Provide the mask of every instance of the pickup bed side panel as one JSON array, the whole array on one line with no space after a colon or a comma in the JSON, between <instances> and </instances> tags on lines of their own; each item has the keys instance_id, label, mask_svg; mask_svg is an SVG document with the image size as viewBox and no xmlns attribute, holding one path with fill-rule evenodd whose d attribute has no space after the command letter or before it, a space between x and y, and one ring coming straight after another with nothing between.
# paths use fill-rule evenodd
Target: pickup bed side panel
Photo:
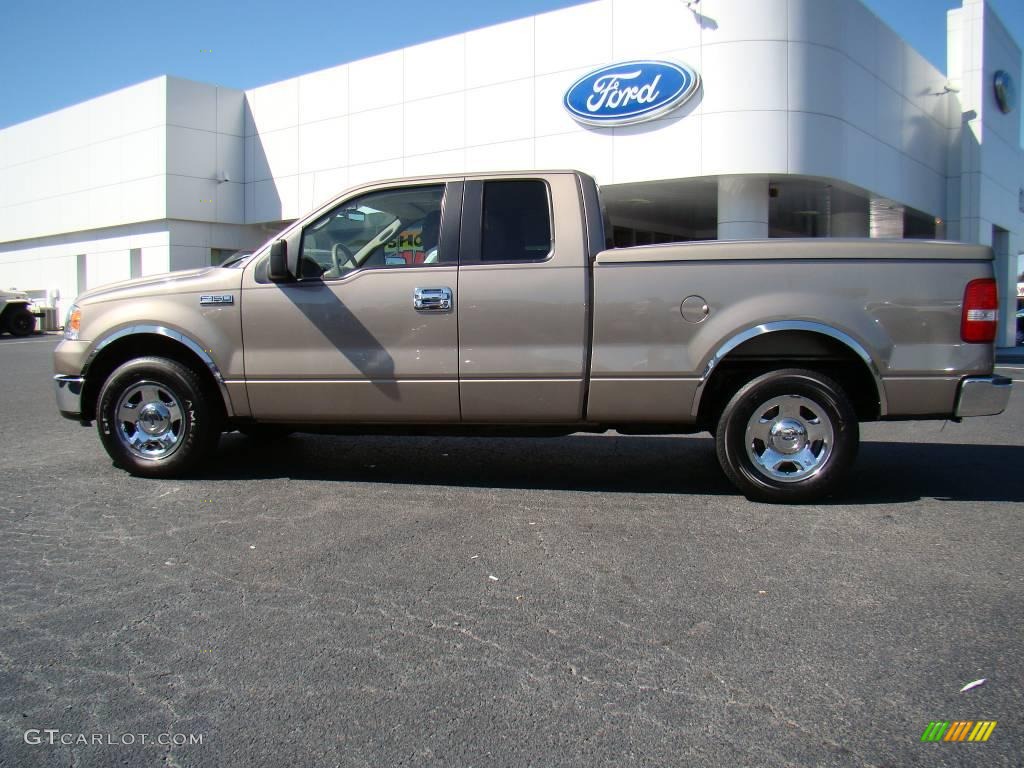
<instances>
[{"instance_id":1,"label":"pickup bed side panel","mask_svg":"<svg viewBox=\"0 0 1024 768\"><path fill-rule=\"evenodd\" d=\"M919 258L729 259L730 243L714 244L720 259L641 261L642 254L631 254L632 261L603 262L600 255L594 270L595 292L594 346L588 416L593 421L693 421L693 399L715 353L738 334L774 321L802 321L828 326L855 340L870 356L883 381L889 416L952 414L959 377L992 372L992 345L962 343L959 335L963 287L972 279L993 275L990 261L976 258L927 260ZM680 305L688 296L698 296L708 307L708 317L699 323L684 320Z\"/></svg>"}]
</instances>

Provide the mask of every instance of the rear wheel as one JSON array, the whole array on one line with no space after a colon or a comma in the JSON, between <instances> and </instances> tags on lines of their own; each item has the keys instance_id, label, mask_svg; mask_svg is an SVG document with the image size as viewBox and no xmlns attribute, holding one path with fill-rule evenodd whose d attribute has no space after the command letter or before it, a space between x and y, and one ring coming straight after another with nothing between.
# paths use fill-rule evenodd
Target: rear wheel
<instances>
[{"instance_id":1,"label":"rear wheel","mask_svg":"<svg viewBox=\"0 0 1024 768\"><path fill-rule=\"evenodd\" d=\"M13 307L9 312L7 320L7 330L14 336L22 337L29 335L34 332L36 325L36 320L29 310L23 307Z\"/></svg>"},{"instance_id":2,"label":"rear wheel","mask_svg":"<svg viewBox=\"0 0 1024 768\"><path fill-rule=\"evenodd\" d=\"M716 451L723 470L732 483L749 498L764 501L797 503L815 500L833 492L843 480L856 456L859 440L859 427L853 406L842 388L829 378L810 370L788 369L769 372L744 385L730 400L723 411L716 433Z\"/></svg>"},{"instance_id":3,"label":"rear wheel","mask_svg":"<svg viewBox=\"0 0 1024 768\"><path fill-rule=\"evenodd\" d=\"M113 372L101 389L97 408L99 436L104 447L115 463L133 474L149 477L171 477L183 474L194 468L215 446L220 432L218 412L205 394L201 381L195 372L174 360L156 357L145 357L126 362Z\"/></svg>"}]
</instances>

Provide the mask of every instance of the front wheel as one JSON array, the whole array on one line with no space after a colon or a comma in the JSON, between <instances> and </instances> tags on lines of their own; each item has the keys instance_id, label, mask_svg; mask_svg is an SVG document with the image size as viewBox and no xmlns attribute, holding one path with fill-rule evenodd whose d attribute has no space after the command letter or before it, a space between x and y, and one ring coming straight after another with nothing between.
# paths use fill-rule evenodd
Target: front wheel
<instances>
[{"instance_id":1,"label":"front wheel","mask_svg":"<svg viewBox=\"0 0 1024 768\"><path fill-rule=\"evenodd\" d=\"M845 477L856 455L859 442L859 427L855 411L846 394L836 382L814 371L798 369L785 369L763 374L742 387L730 400L723 411L716 433L716 452L723 470L732 483L749 498L762 501L797 503L815 500L833 492Z\"/></svg>"},{"instance_id":2,"label":"front wheel","mask_svg":"<svg viewBox=\"0 0 1024 768\"><path fill-rule=\"evenodd\" d=\"M201 381L195 372L174 360L156 357L145 357L126 362L113 372L101 389L97 408L99 436L106 450L115 463L133 474L148 477L170 477L182 475L192 469L215 447L220 431L217 412L205 394Z\"/></svg>"}]
</instances>

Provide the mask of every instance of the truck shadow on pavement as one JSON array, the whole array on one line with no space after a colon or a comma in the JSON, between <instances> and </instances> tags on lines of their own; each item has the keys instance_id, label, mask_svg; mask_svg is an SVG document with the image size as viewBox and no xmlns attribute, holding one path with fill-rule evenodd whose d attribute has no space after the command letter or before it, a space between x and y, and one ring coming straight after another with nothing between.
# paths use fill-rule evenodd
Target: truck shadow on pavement
<instances>
[{"instance_id":1,"label":"truck shadow on pavement","mask_svg":"<svg viewBox=\"0 0 1024 768\"><path fill-rule=\"evenodd\" d=\"M583 435L559 438L426 437L297 435L272 442L258 441L234 433L223 436L218 452L198 479L209 481L289 478L298 480L520 489L566 490L642 494L665 493L740 496L724 477L715 458L713 441L707 437L631 437ZM1024 501L1024 476L1016 469L1024 465L1024 445L927 444L908 442L865 442L844 491L824 503L840 505L904 502L927 498L956 501Z\"/></svg>"},{"instance_id":2,"label":"truck shadow on pavement","mask_svg":"<svg viewBox=\"0 0 1024 768\"><path fill-rule=\"evenodd\" d=\"M0 345L10 343L14 343L30 341L41 341L52 340L56 342L62 338L62 334L57 332L40 332L36 331L24 336L16 336L5 333L0 335Z\"/></svg>"}]
</instances>

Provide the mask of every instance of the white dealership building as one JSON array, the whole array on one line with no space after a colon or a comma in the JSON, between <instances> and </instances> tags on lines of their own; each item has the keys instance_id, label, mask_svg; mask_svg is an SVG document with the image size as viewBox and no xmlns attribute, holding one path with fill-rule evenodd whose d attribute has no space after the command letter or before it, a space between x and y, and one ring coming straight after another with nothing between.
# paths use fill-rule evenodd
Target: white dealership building
<instances>
[{"instance_id":1,"label":"white dealership building","mask_svg":"<svg viewBox=\"0 0 1024 768\"><path fill-rule=\"evenodd\" d=\"M935 68L857 0L601 0L450 37L244 91L166 76L0 130L0 286L51 291L63 311L78 292L110 281L215 263L236 249L253 249L281 226L350 186L368 180L441 172L568 167L590 172L604 188L618 244L642 244L672 240L828 236L935 237L993 246L1004 300L1002 345L1011 345L1018 256L1024 249L1024 161L1016 96L1021 78L1021 50L985 0L967 0L948 13L947 72ZM566 95L575 83L605 66L640 61L683 63L699 80L691 96L647 121L609 126L582 122L567 109Z\"/></svg>"}]
</instances>

